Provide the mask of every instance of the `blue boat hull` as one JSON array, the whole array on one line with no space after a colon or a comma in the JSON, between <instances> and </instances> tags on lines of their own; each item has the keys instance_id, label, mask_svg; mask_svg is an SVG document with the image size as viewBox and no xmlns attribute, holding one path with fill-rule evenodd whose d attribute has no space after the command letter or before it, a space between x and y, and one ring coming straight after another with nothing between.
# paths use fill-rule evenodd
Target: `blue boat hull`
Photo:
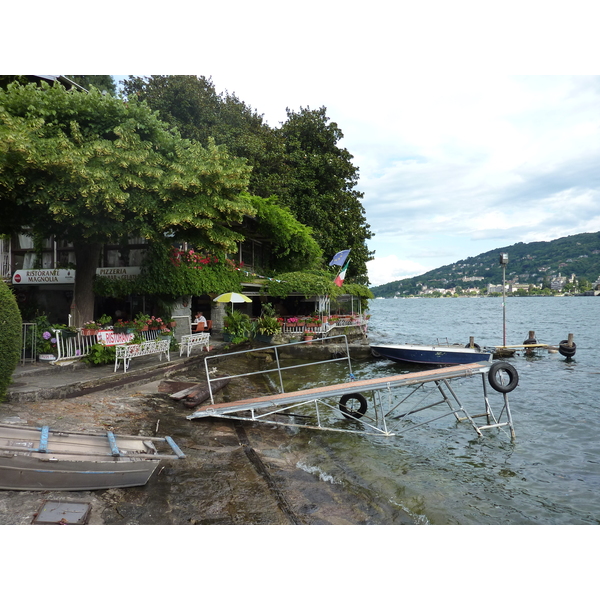
<instances>
[{"instance_id":1,"label":"blue boat hull","mask_svg":"<svg viewBox=\"0 0 600 600\"><path fill-rule=\"evenodd\" d=\"M403 345L394 344L382 345L371 344L370 346L372 354L376 357L382 357L397 362L403 362L434 365L447 365L466 364L476 362L487 362L492 360L492 353L469 348L464 348L460 346L437 346Z\"/></svg>"}]
</instances>

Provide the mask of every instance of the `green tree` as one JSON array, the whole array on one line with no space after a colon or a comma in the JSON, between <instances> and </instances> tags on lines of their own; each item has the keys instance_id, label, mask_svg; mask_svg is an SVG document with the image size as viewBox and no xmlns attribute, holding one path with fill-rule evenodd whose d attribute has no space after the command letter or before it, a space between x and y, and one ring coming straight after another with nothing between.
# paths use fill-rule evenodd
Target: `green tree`
<instances>
[{"instance_id":1,"label":"green tree","mask_svg":"<svg viewBox=\"0 0 600 600\"><path fill-rule=\"evenodd\" d=\"M105 91L114 96L117 91L115 82L112 76L108 75L66 75L67 78L88 90L94 87L101 91Z\"/></svg>"},{"instance_id":2,"label":"green tree","mask_svg":"<svg viewBox=\"0 0 600 600\"><path fill-rule=\"evenodd\" d=\"M336 123L328 123L325 106L317 110L303 109L296 113L287 109L287 121L281 126L281 134L285 142L287 160L290 170L286 191L281 199L301 222L311 226L326 259L331 257L340 250L352 249L348 275L359 283L368 284L366 264L373 256L366 246L366 241L372 237L361 201L363 193L355 189L358 179L358 168L352 164L352 155L345 149L338 147L343 135Z\"/></svg>"},{"instance_id":3,"label":"green tree","mask_svg":"<svg viewBox=\"0 0 600 600\"><path fill-rule=\"evenodd\" d=\"M326 262L338 251L350 248L352 252L348 276L360 283L367 283L366 261L373 259L365 243L372 237L361 201L363 194L356 190L358 170L352 163L352 155L338 145L343 136L336 123L330 123L324 107L317 110L302 109L297 113L288 110L288 120L278 129L269 127L258 112L247 105L234 94L218 94L210 78L191 76L154 76L145 78L131 77L123 82L126 96L145 100L151 108L158 111L162 119L178 127L184 137L203 142L212 136L218 144L224 144L233 155L245 158L252 169L247 190L253 195L268 198L288 208L297 220L310 227Z\"/></svg>"},{"instance_id":4,"label":"green tree","mask_svg":"<svg viewBox=\"0 0 600 600\"><path fill-rule=\"evenodd\" d=\"M128 237L142 237L149 240L164 240L165 235L187 240L196 246L210 252L232 252L243 236L231 227L256 211L243 193L247 187L249 171L243 160L234 158L210 141L207 147L182 138L145 105L134 100L127 102L93 89L88 93L66 90L60 85L49 86L43 82L41 86L10 84L6 91L0 90L0 233L15 233L30 228L35 235L54 236L73 242L76 256L77 272L74 297L76 324L93 317L93 279L103 243L116 242Z\"/></svg>"},{"instance_id":5,"label":"green tree","mask_svg":"<svg viewBox=\"0 0 600 600\"><path fill-rule=\"evenodd\" d=\"M21 317L16 300L12 292L4 282L0 279L0 402L4 399L7 388L10 383L14 370L18 363L21 349L22 323Z\"/></svg>"},{"instance_id":6,"label":"green tree","mask_svg":"<svg viewBox=\"0 0 600 600\"><path fill-rule=\"evenodd\" d=\"M251 194L263 197L280 196L285 188L285 177L289 169L286 163L283 140L277 131L268 126L256 110L247 105L234 94L217 92L211 78L181 75L157 76L147 77L130 77L123 82L124 93L130 98L135 97L146 102L154 110L158 111L161 119L177 127L183 136L204 144L212 137L218 145L225 145L232 155L245 158L252 169L250 176L248 190Z\"/></svg>"}]
</instances>

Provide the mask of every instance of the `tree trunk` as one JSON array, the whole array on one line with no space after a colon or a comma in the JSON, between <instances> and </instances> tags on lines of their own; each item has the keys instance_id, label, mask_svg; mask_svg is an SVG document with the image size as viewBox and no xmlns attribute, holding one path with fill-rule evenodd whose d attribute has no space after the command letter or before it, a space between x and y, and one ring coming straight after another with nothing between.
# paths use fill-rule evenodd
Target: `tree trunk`
<instances>
[{"instance_id":1,"label":"tree trunk","mask_svg":"<svg viewBox=\"0 0 600 600\"><path fill-rule=\"evenodd\" d=\"M74 246L76 262L76 273L74 291L73 303L71 307L72 324L77 327L81 327L83 323L93 320L94 316L94 304L95 296L93 290L93 280L98 266L102 248L100 243L81 242L74 242Z\"/></svg>"}]
</instances>

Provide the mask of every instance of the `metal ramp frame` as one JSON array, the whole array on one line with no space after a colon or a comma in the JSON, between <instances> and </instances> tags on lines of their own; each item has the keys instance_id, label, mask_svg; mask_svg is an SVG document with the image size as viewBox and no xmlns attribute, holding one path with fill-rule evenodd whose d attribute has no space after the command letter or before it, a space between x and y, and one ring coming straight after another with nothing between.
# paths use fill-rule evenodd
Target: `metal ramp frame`
<instances>
[{"instance_id":1,"label":"metal ramp frame","mask_svg":"<svg viewBox=\"0 0 600 600\"><path fill-rule=\"evenodd\" d=\"M225 403L215 404L211 393L211 402L186 418L190 420L211 417L280 425L366 435L393 436L453 414L457 422L467 421L475 430L478 436L483 436L483 430L508 426L513 440L515 436L507 393L503 394L503 403L498 419L494 414L487 395L486 378L492 363L474 363L447 367L419 372L366 380L355 380L350 368L349 382L286 393L283 388L282 371L342 360L350 361L346 339L346 356L307 364L281 367L277 346L244 351L204 358L209 388L214 381L236 377L279 372L280 393ZM267 350L275 350L277 368L237 375L211 379L207 363L211 359ZM484 413L471 416L450 384L451 379L472 377L481 373L484 399ZM353 394L370 394L374 413L348 408L348 402L353 400ZM416 424L410 420L414 414L439 405L446 405L448 411ZM328 426L324 424L323 411L341 410L345 427ZM313 409L312 415L290 413L299 408ZM401 388L415 387L401 399L396 398ZM442 396L435 401L426 403L430 395L437 391ZM409 398L414 401L411 406L398 415L396 411L407 406ZM482 417L486 420L483 425L478 425L474 420ZM430 389L427 394L417 394L429 384ZM360 428L351 426L352 422L360 424ZM314 424L304 422L310 419Z\"/></svg>"}]
</instances>

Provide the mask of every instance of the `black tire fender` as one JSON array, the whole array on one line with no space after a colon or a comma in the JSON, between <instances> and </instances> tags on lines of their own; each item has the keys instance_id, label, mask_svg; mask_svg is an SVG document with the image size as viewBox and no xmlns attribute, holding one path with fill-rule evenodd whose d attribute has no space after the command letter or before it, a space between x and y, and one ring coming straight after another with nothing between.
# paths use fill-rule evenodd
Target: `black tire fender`
<instances>
[{"instance_id":1,"label":"black tire fender","mask_svg":"<svg viewBox=\"0 0 600 600\"><path fill-rule=\"evenodd\" d=\"M523 342L523 345L531 345L536 344L538 343L536 339L534 338L529 338Z\"/></svg>"},{"instance_id":2,"label":"black tire fender","mask_svg":"<svg viewBox=\"0 0 600 600\"><path fill-rule=\"evenodd\" d=\"M492 388L499 393L508 393L514 390L517 386L519 381L518 372L514 366L506 362L497 362L493 364L488 373L488 380ZM498 380L497 375L500 373L504 373L508 376L509 380L507 384L503 384Z\"/></svg>"},{"instance_id":3,"label":"black tire fender","mask_svg":"<svg viewBox=\"0 0 600 600\"><path fill-rule=\"evenodd\" d=\"M375 350L371 348L371 354L376 358L380 358L381 356L381 354Z\"/></svg>"},{"instance_id":4,"label":"black tire fender","mask_svg":"<svg viewBox=\"0 0 600 600\"><path fill-rule=\"evenodd\" d=\"M342 396L339 403L339 407L343 415L348 418L360 419L367 412L367 400L361 393L352 393ZM353 408L348 408L348 403L353 400L357 400L360 406L356 407L352 402Z\"/></svg>"},{"instance_id":5,"label":"black tire fender","mask_svg":"<svg viewBox=\"0 0 600 600\"><path fill-rule=\"evenodd\" d=\"M568 346L568 340L562 340L559 345L558 352L563 356L569 358L575 355L576 351L576 345L573 341L572 346Z\"/></svg>"},{"instance_id":6,"label":"black tire fender","mask_svg":"<svg viewBox=\"0 0 600 600\"><path fill-rule=\"evenodd\" d=\"M479 352L481 351L481 347L477 344L475 344L477 343L473 344L473 348ZM471 347L470 343L469 343L465 345L465 348L471 348Z\"/></svg>"}]
</instances>

